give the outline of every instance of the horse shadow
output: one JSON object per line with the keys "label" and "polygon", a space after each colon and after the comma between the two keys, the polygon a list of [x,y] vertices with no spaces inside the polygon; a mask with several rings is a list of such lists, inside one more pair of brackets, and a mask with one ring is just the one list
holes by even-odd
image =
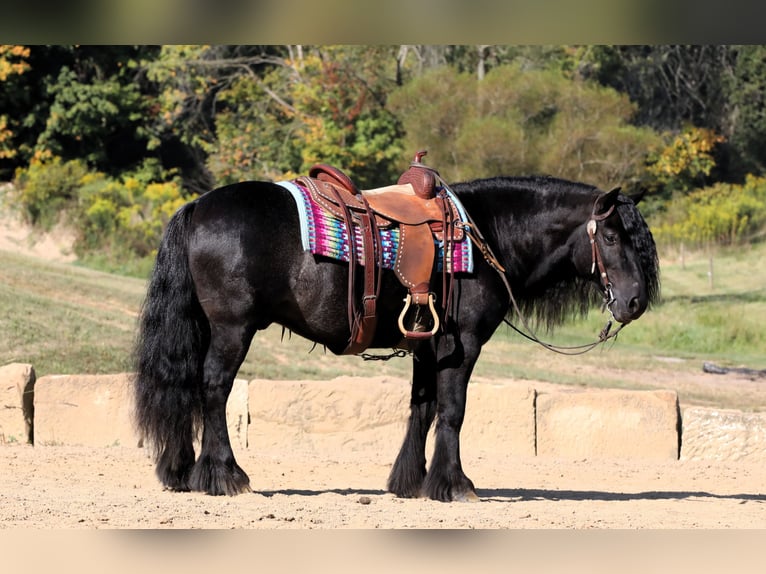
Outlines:
{"label": "horse shadow", "polygon": [[528,489],[520,488],[518,489],[477,489],[477,494],[482,501],[508,502],[545,501],[613,501],[652,500],[680,500],[692,498],[713,499],[729,499],[734,500],[766,502],[766,494],[753,494],[749,493],[731,494],[720,494],[703,491],[665,491],[615,492],[591,490],[568,490]]}
{"label": "horse shadow", "polygon": [[[510,488],[477,489],[476,493],[482,502],[500,502],[507,503],[537,501],[609,501],[614,502],[638,500],[680,500],[692,498],[731,500],[766,502],[766,494],[757,493],[719,494],[706,491],[665,491],[615,492],[592,490],[565,490]],[[380,489],[337,488],[320,490],[302,489],[286,489],[255,491],[255,493],[269,498],[278,494],[292,496],[318,496],[324,494],[338,494],[344,496],[381,496],[390,495],[390,492]]]}
{"label": "horse shadow", "polygon": [[338,494],[344,496],[362,495],[371,496],[381,496],[389,494],[387,491],[380,489],[365,489],[349,488],[341,489],[338,488],[334,489],[315,490],[305,489],[289,489],[267,490],[254,490],[254,493],[262,496],[269,497],[276,495],[299,496],[317,496],[325,494]]}

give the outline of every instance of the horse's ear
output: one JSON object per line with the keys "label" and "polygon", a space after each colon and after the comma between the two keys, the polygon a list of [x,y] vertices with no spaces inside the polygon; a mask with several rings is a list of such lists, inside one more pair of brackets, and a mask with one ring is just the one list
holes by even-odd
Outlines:
{"label": "horse's ear", "polygon": [[596,215],[605,213],[617,203],[617,200],[621,187],[616,187],[611,190],[600,195],[597,200],[594,206],[594,213]]}
{"label": "horse's ear", "polygon": [[645,195],[648,189],[644,188],[643,188],[638,191],[632,194],[628,195],[629,199],[631,199],[636,206],[641,200],[642,200]]}

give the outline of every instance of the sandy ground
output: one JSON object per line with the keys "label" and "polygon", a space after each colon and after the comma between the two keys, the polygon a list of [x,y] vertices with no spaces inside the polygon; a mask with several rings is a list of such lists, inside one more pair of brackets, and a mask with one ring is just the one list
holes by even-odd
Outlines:
{"label": "sandy ground", "polygon": [[464,454],[464,467],[477,486],[480,503],[443,503],[422,499],[399,499],[385,491],[385,481],[395,453],[361,452],[346,455],[341,451],[331,457],[304,452],[256,452],[251,448],[237,456],[250,476],[254,492],[233,497],[213,497],[195,493],[164,492],[153,475],[153,465],[141,448],[106,448],[6,446],[0,449],[0,528],[71,529],[178,528],[233,529],[397,529],[420,528],[493,529],[695,529],[766,528],[766,475],[761,465],[729,462],[651,462],[631,460],[574,460],[510,457],[497,450]]}
{"label": "sandy ground", "polygon": [[[766,473],[761,465],[734,462],[583,460],[514,457],[504,454],[503,444],[487,444],[484,451],[463,453],[464,468],[474,482],[481,500],[475,503],[441,503],[423,499],[399,499],[385,491],[385,482],[396,452],[345,452],[339,447],[335,453],[258,451],[254,445],[237,455],[241,466],[249,473],[254,493],[230,498],[163,491],[154,474],[152,462],[143,449],[120,447],[108,448],[7,446],[0,448],[0,529],[60,530],[65,529],[413,529],[766,529]],[[0,222],[0,248],[20,251],[51,259],[70,260],[71,237],[47,236],[32,244],[25,227],[7,218]],[[763,383],[741,381],[741,392],[762,398]],[[732,388],[730,380],[704,377],[704,384]],[[680,394],[696,385],[678,388]],[[469,409],[471,418],[481,416]]]}

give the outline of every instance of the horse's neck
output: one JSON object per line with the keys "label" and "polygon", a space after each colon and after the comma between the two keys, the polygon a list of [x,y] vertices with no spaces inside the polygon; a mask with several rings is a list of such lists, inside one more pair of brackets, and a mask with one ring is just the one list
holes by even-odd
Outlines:
{"label": "horse's neck", "polygon": [[477,225],[504,266],[512,283],[532,288],[537,284],[558,281],[564,273],[571,272],[569,239],[582,222],[567,209],[551,207],[552,203],[543,199],[541,193],[532,190],[518,189],[510,193],[482,194],[484,201],[476,198],[476,215],[469,210]]}

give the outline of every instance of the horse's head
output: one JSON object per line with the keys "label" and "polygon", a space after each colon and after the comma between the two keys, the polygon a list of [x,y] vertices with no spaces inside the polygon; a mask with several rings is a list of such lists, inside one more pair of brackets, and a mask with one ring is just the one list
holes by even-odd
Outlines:
{"label": "horse's head", "polygon": [[626,324],[640,317],[658,294],[657,259],[655,246],[648,228],[635,206],[642,196],[627,196],[620,194],[620,187],[609,192],[600,194],[594,202],[591,215],[583,225],[584,230],[582,242],[587,248],[577,250],[576,263],[579,273],[595,282],[602,291],[609,308],[616,321]]}

